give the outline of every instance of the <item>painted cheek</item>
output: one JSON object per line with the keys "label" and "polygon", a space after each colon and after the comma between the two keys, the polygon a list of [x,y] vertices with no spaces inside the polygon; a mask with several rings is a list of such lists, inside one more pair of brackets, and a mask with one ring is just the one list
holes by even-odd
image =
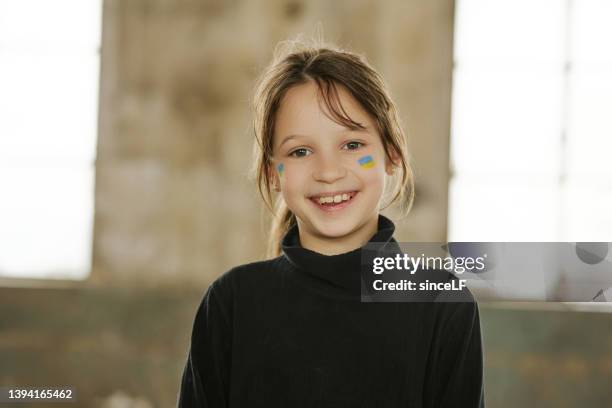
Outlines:
{"label": "painted cheek", "polygon": [[281,176],[282,178],[284,171],[284,165],[283,163],[279,163],[277,166],[277,170],[280,177]]}
{"label": "painted cheek", "polygon": [[375,167],[375,162],[372,156],[370,155],[366,155],[357,160],[357,161],[360,166],[361,167],[365,169],[370,169],[374,167]]}

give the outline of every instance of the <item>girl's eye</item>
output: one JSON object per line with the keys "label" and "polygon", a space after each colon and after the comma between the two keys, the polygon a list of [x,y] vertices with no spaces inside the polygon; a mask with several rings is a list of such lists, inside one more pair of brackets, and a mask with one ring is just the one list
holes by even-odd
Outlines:
{"label": "girl's eye", "polygon": [[289,155],[293,157],[303,157],[308,155],[312,153],[307,149],[305,148],[300,148],[291,152]]}
{"label": "girl's eye", "polygon": [[356,150],[363,146],[364,144],[365,143],[354,141],[352,141],[345,144],[345,148],[348,150]]}

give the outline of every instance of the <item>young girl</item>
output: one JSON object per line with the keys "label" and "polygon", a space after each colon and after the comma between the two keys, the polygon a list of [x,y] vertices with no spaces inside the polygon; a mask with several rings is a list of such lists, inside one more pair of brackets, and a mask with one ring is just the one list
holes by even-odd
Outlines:
{"label": "young girl", "polygon": [[[260,193],[276,217],[270,234],[271,259],[235,267],[210,284],[195,317],[189,353],[178,399],[178,407],[484,407],[482,376],[483,362],[478,308],[473,298],[461,303],[438,302],[362,303],[360,289],[361,250],[367,243],[397,244],[393,237],[394,223],[380,213],[385,192],[391,190],[391,202],[399,201],[407,212],[413,201],[413,175],[408,160],[406,144],[395,107],[379,74],[360,56],[331,47],[300,46],[278,57],[264,73],[255,96],[256,173]],[[272,189],[279,194],[274,206]],[[394,181],[392,189],[385,189],[390,180]]]}

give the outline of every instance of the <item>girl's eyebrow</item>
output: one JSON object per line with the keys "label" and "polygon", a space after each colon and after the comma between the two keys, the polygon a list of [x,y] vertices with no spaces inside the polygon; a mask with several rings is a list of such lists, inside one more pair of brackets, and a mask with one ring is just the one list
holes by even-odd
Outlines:
{"label": "girl's eyebrow", "polygon": [[370,127],[366,126],[363,127],[365,128],[355,129],[349,129],[347,133],[364,133],[369,135],[371,134]]}
{"label": "girl's eyebrow", "polygon": [[295,134],[293,134],[288,136],[279,144],[279,148],[283,146],[282,145],[289,141],[289,140],[301,137],[305,137],[304,136]]}
{"label": "girl's eyebrow", "polygon": [[[341,135],[353,133],[363,133],[369,135],[371,135],[370,128],[366,126],[365,125],[363,129],[349,129],[343,130],[338,132],[338,135]],[[287,142],[293,139],[306,137],[308,136],[297,134],[290,134],[282,140],[283,141],[279,144],[278,148],[280,148]]]}

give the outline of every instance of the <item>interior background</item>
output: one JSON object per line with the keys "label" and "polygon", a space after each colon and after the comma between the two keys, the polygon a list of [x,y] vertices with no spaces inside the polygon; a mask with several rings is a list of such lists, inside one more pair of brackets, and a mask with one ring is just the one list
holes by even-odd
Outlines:
{"label": "interior background", "polygon": [[[454,4],[452,0],[327,1],[105,0],[103,9],[101,66],[92,273],[85,282],[3,280],[0,297],[0,385],[70,385],[76,388],[80,406],[105,407],[165,407],[174,405],[196,308],[209,283],[232,266],[260,258],[264,252],[265,221],[256,188],[246,177],[251,162],[250,99],[255,78],[270,59],[275,43],[311,31],[321,21],[326,39],[365,55],[386,79],[406,127],[417,176],[415,209],[398,225],[397,240],[445,241],[447,236]],[[486,398],[488,407],[567,407],[608,405],[612,395],[612,327],[609,314],[497,304],[481,304],[485,359]]]}

